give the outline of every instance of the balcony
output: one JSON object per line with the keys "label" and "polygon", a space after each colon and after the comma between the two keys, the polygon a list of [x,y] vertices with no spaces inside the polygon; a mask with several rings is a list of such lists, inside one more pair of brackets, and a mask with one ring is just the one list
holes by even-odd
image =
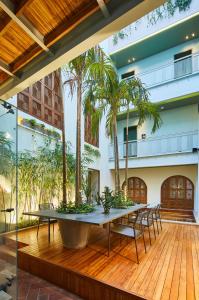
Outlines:
{"label": "balcony", "polygon": [[176,61],[169,64],[154,69],[147,72],[136,74],[136,76],[140,78],[147,88],[151,88],[155,86],[175,81],[176,80],[192,75],[197,74],[199,71],[199,53],[197,53],[182,58],[177,60]]}
{"label": "balcony", "polygon": [[[198,135],[198,131],[192,131],[190,132],[186,132],[159,137],[155,138],[151,138],[139,140],[129,141],[128,157],[133,159],[137,158],[158,156],[192,152],[194,148],[198,148]],[[119,159],[125,159],[126,153],[126,143],[119,143]],[[109,144],[109,160],[113,160],[114,158],[113,144]]]}

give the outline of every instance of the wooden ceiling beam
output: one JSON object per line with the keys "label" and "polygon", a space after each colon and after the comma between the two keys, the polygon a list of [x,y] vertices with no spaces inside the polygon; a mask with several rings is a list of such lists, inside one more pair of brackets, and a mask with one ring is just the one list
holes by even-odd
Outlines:
{"label": "wooden ceiling beam", "polygon": [[40,32],[30,23],[26,17],[22,15],[18,15],[18,17],[15,13],[15,7],[13,3],[9,0],[0,0],[0,7],[8,14],[11,19],[15,22],[41,47],[44,51],[48,52],[49,50],[49,48],[45,45],[44,40],[44,38]]}
{"label": "wooden ceiling beam", "polygon": [[11,69],[9,65],[5,63],[1,60],[0,61],[0,70],[4,71],[4,72],[13,77],[15,77],[15,76],[11,71]]}
{"label": "wooden ceiling beam", "polygon": [[104,0],[97,0],[99,6],[104,16],[104,17],[108,18],[110,15],[109,11],[106,4]]}

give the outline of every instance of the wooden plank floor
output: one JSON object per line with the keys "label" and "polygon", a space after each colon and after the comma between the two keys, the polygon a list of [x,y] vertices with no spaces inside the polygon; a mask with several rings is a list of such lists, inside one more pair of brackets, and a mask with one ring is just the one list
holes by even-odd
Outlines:
{"label": "wooden plank floor", "polygon": [[[97,227],[93,229],[97,234],[98,240],[96,241],[91,237],[88,247],[82,250],[71,250],[65,249],[62,245],[57,225],[50,246],[47,241],[47,229],[45,226],[41,227],[38,240],[36,237],[36,229],[30,229],[19,232],[18,237],[19,241],[29,245],[20,249],[20,253],[36,257],[42,260],[47,261],[63,268],[68,268],[119,288],[141,296],[145,299],[149,299],[164,300],[168,299],[175,300],[199,300],[199,226],[167,223],[163,223],[163,230],[158,236],[156,240],[152,239],[152,246],[149,245],[148,234],[146,230],[147,251],[145,255],[142,240],[138,241],[138,248],[140,259],[140,265],[136,264],[134,241],[123,239],[121,243],[117,237],[113,236],[111,239],[111,247],[112,249],[110,257],[105,256],[107,243],[106,236],[103,229]],[[19,259],[24,259],[21,254]]]}

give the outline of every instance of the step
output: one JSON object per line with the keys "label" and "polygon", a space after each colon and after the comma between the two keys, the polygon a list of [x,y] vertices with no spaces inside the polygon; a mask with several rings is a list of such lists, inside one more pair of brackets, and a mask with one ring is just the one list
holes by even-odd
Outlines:
{"label": "step", "polygon": [[15,250],[11,248],[6,245],[0,245],[0,259],[4,260],[9,263],[14,264],[16,264],[16,259],[17,253],[16,255],[16,250]]}
{"label": "step", "polygon": [[10,295],[3,291],[0,291],[0,299],[3,300],[12,300],[13,299]]}

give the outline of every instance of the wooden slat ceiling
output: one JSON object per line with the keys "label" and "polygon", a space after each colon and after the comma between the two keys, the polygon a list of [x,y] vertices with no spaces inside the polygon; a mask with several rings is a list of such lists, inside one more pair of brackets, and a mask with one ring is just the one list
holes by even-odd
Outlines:
{"label": "wooden slat ceiling", "polygon": [[[4,83],[9,78],[15,75],[16,72],[43,51],[48,52],[49,47],[88,17],[100,9],[98,0],[15,0],[0,0],[0,84]],[[103,2],[109,2],[107,0]],[[49,50],[49,55],[51,54]]]}

